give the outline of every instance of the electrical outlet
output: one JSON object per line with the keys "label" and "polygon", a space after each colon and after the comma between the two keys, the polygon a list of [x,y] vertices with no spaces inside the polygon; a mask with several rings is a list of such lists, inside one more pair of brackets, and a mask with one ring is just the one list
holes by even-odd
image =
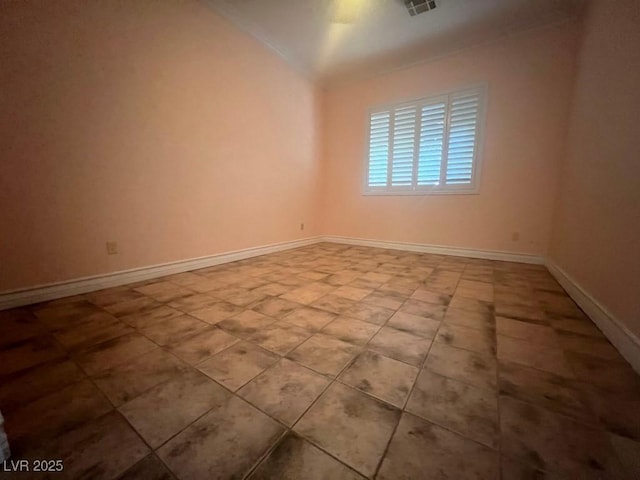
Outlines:
{"label": "electrical outlet", "polygon": [[520,236],[519,232],[513,232],[512,235],[512,241],[519,241],[520,237]]}
{"label": "electrical outlet", "polygon": [[107,240],[106,245],[107,254],[110,255],[118,254],[118,246],[117,242],[113,241],[108,241]]}
{"label": "electrical outlet", "polygon": [[304,223],[301,223],[300,226],[300,230],[303,231],[304,229]]}

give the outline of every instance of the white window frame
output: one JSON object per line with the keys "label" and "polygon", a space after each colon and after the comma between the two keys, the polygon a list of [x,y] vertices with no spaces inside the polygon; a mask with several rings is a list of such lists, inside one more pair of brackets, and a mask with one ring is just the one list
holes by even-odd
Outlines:
{"label": "white window frame", "polygon": [[[479,84],[450,90],[433,95],[414,98],[398,102],[379,105],[368,109],[366,119],[366,131],[364,159],[363,195],[372,196],[436,195],[467,194],[479,194],[484,146],[484,135],[485,131],[488,90],[487,84]],[[396,186],[372,187],[368,186],[369,176],[370,135],[371,119],[373,114],[389,111],[411,105],[428,103],[446,99],[446,116],[443,142],[447,143],[450,123],[449,97],[473,91],[479,92],[480,98],[478,109],[476,136],[476,142],[472,167],[472,176],[470,184],[457,185],[405,186]],[[442,165],[446,170],[446,147],[444,147]],[[389,155],[389,166],[388,175],[391,176],[391,155]],[[416,140],[421,133],[416,129]],[[413,175],[415,184],[416,171],[414,170]]]}

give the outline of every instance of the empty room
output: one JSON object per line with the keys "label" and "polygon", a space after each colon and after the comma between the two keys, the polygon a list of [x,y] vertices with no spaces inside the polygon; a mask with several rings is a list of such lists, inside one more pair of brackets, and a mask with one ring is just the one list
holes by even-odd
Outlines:
{"label": "empty room", "polygon": [[625,0],[0,0],[0,478],[118,480],[313,479],[624,479],[640,479],[640,1]]}

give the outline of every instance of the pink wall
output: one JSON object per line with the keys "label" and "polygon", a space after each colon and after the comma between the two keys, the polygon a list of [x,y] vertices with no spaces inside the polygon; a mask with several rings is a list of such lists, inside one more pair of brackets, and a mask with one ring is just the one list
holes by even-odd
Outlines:
{"label": "pink wall", "polygon": [[[519,35],[386,75],[332,89],[326,93],[324,115],[324,206],[323,233],[333,235],[536,254],[546,254],[550,233],[559,162],[562,154],[574,77],[579,28],[575,23],[567,24]],[[488,83],[488,106],[481,187],[478,195],[362,196],[368,107],[428,95],[479,83]],[[512,241],[512,232],[520,232],[520,241]]]}
{"label": "pink wall", "polygon": [[[632,46],[639,44],[637,1],[623,0],[618,11],[596,4],[588,21],[573,109],[571,111],[580,27],[571,23],[523,34],[369,80],[320,91],[271,52],[198,2],[108,2],[58,1],[44,8],[39,1],[1,2],[0,8],[0,291],[184,259],[323,234],[546,255],[553,224],[551,258],[634,331],[640,333],[640,265],[638,181],[640,164],[634,106],[639,104],[640,65]],[[362,196],[367,107],[484,82],[489,86],[488,113],[480,195]],[[557,185],[570,112],[571,127],[560,189]],[[121,254],[106,256],[105,241],[117,240]],[[520,232],[520,242],[511,241],[512,232]],[[557,190],[556,217],[552,220]]]}
{"label": "pink wall", "polygon": [[[0,4],[0,291],[318,235],[317,206],[319,91],[268,50],[218,16],[202,2],[158,2],[154,1],[116,2],[58,1],[46,3],[26,0]],[[121,254],[107,257],[105,241],[118,240]]]}
{"label": "pink wall", "polygon": [[639,337],[640,333],[640,132],[639,126],[640,104],[640,3],[636,0],[621,0],[614,3],[602,1],[594,1],[586,20],[584,41],[581,50],[574,102],[571,114],[566,157],[563,165],[550,251],[550,258],[591,295]]}

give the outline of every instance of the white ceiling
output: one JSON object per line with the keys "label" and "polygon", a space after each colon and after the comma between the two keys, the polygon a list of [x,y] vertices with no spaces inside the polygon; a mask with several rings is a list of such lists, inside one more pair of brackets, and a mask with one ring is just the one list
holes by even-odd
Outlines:
{"label": "white ceiling", "polygon": [[[308,76],[326,85],[386,72],[515,32],[561,21],[581,12],[587,0],[437,0],[438,6],[435,10],[411,17],[401,0],[206,0],[220,13],[279,53],[292,64]],[[331,23],[331,16],[336,6],[334,2],[361,3],[363,7],[356,23],[352,24]]]}

